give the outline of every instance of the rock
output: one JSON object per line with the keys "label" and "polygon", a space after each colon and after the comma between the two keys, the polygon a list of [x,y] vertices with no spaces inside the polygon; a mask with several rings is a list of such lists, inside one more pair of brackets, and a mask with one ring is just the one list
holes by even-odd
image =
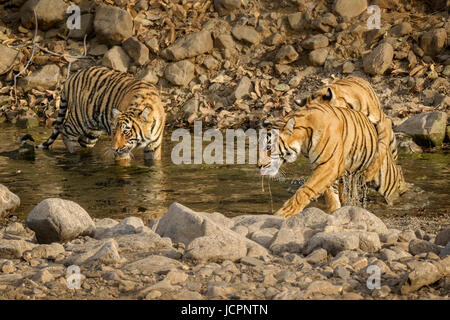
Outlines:
{"label": "rock", "polygon": [[425,55],[431,56],[435,56],[446,46],[447,38],[447,31],[443,28],[438,28],[423,34],[420,39],[420,48],[424,51]]}
{"label": "rock", "polygon": [[372,253],[377,252],[381,249],[381,245],[379,237],[377,233],[373,232],[358,232],[359,240],[359,248],[364,251],[367,252]]}
{"label": "rock", "polygon": [[15,65],[16,59],[19,55],[19,51],[15,49],[11,48],[8,47],[2,44],[0,44],[0,75],[4,74],[11,70],[11,68]]}
{"label": "rock", "polygon": [[22,256],[24,251],[29,250],[31,250],[35,245],[31,243],[27,242],[23,240],[12,240],[0,239],[0,259],[20,259]]}
{"label": "rock", "polygon": [[50,64],[44,66],[36,71],[33,72],[29,75],[23,78],[19,78],[18,85],[26,92],[35,89],[39,88],[43,90],[54,88],[59,83],[60,77],[60,70],[58,66],[54,64]]}
{"label": "rock", "polygon": [[322,48],[311,51],[309,54],[309,60],[312,66],[320,66],[324,65],[325,62],[327,57],[328,57],[328,53],[329,49],[327,48]]}
{"label": "rock", "polygon": [[446,246],[441,250],[439,255],[441,259],[443,259],[448,256],[450,256],[450,242],[448,242]]}
{"label": "rock", "polygon": [[381,75],[391,66],[394,52],[392,45],[386,42],[383,42],[373,49],[372,52],[363,57],[363,64],[364,70],[367,74],[372,75]]}
{"label": "rock", "polygon": [[395,37],[401,37],[410,34],[413,30],[411,24],[408,22],[402,22],[392,27],[389,32],[390,32],[391,35]]}
{"label": "rock", "polygon": [[176,270],[173,270],[169,271],[165,279],[169,281],[172,284],[178,284],[186,282],[187,278],[188,280],[188,276],[185,272]]}
{"label": "rock", "polygon": [[223,16],[228,14],[240,8],[242,0],[214,0],[214,7],[217,12],[218,12],[220,16]]}
{"label": "rock", "polygon": [[321,263],[325,263],[327,262],[328,254],[326,250],[322,248],[319,248],[311,253],[306,257],[306,261],[309,263],[317,264]]}
{"label": "rock", "polygon": [[269,248],[274,238],[274,234],[278,232],[278,230],[276,229],[272,229],[272,230],[265,228],[267,229],[258,230],[252,233],[250,237],[250,239],[261,245],[266,248]]}
{"label": "rock", "polygon": [[303,29],[307,26],[307,21],[305,18],[305,14],[302,12],[298,12],[296,13],[290,14],[286,17],[288,17],[288,22],[291,28],[296,31],[299,31]]}
{"label": "rock", "polygon": [[438,233],[435,239],[435,244],[444,246],[450,242],[450,228],[442,230]]}
{"label": "rock", "polygon": [[253,86],[251,81],[247,76],[243,76],[240,80],[236,86],[231,96],[231,98],[233,101],[247,97],[253,89]]}
{"label": "rock", "polygon": [[430,242],[425,240],[414,239],[409,242],[409,252],[413,255],[417,255],[423,253],[434,252],[432,253],[439,254],[440,250],[438,246]]}
{"label": "rock", "polygon": [[67,241],[83,235],[93,235],[95,228],[94,223],[87,212],[80,206],[74,202],[56,198],[50,198],[42,201],[30,212],[26,220],[27,226],[35,232],[38,243],[46,243]]}
{"label": "rock", "polygon": [[183,288],[173,296],[174,299],[179,300],[203,300],[203,297],[200,293],[196,292]]}
{"label": "rock", "polygon": [[342,65],[342,72],[348,74],[353,72],[355,68],[353,64],[354,63],[352,63],[348,61],[346,62]]}
{"label": "rock", "polygon": [[23,26],[29,29],[33,28],[35,25],[35,19],[34,12],[35,10],[39,29],[43,30],[47,30],[56,25],[62,22],[66,19],[66,14],[67,4],[62,0],[29,0],[21,7],[20,12],[20,18]]}
{"label": "rock", "polygon": [[202,30],[202,31],[190,34],[185,37],[179,39],[173,44],[166,49],[161,53],[163,57],[167,58],[169,60],[178,61],[197,56],[198,55],[206,53],[213,49],[213,41],[211,36],[211,32],[206,30]]}
{"label": "rock", "polygon": [[219,68],[220,64],[220,62],[213,57],[209,55],[207,55],[204,60],[203,63],[203,64],[207,69],[211,70],[215,70]]}
{"label": "rock", "polygon": [[129,56],[133,59],[136,64],[140,66],[145,65],[149,60],[149,49],[135,37],[130,37],[122,43],[122,47],[128,55]]}
{"label": "rock", "polygon": [[407,277],[400,290],[402,294],[407,294],[415,291],[419,289],[424,286],[429,285],[439,280],[443,276],[438,268],[433,264],[429,262],[418,262],[415,266],[413,271],[409,273]]}
{"label": "rock", "polygon": [[327,222],[327,226],[340,226],[346,229],[358,229],[370,232],[374,232],[379,234],[388,232],[388,230],[386,226],[381,219],[376,216],[368,211],[362,208],[353,206],[345,206],[333,212],[329,217]]}
{"label": "rock", "polygon": [[311,283],[307,288],[306,291],[306,295],[308,296],[320,294],[321,295],[339,295],[342,290],[342,286],[336,286],[327,281],[321,280],[317,280],[312,282]]}
{"label": "rock", "polygon": [[288,64],[297,60],[297,59],[299,55],[298,54],[292,45],[284,45],[278,52],[275,59],[278,63],[283,64]]}
{"label": "rock", "polygon": [[232,36],[238,40],[241,40],[249,44],[257,44],[261,41],[261,37],[260,35],[253,27],[240,25],[237,25],[232,28]]}
{"label": "rock", "polygon": [[0,270],[2,273],[9,274],[13,273],[17,271],[17,269],[14,265],[14,263],[10,260],[6,260],[1,266]]}
{"label": "rock", "polygon": [[54,280],[54,276],[46,269],[42,269],[32,277],[32,280],[38,283],[42,283],[44,284]]}
{"label": "rock", "polygon": [[104,241],[97,241],[90,243],[85,247],[78,248],[77,251],[80,250],[82,251],[77,254],[70,256],[65,260],[65,264],[85,265],[100,264],[108,265],[112,264],[112,265],[124,262],[124,259],[121,258],[118,250],[118,246],[117,242],[113,239],[108,239]]}
{"label": "rock", "polygon": [[103,58],[102,63],[105,66],[121,72],[127,72],[131,61],[130,58],[124,50],[119,46],[114,46],[109,50],[107,51]]}
{"label": "rock", "polygon": [[107,44],[116,45],[121,44],[126,39],[127,39],[133,35],[133,20],[130,14],[126,11],[119,8],[107,5],[100,5],[96,11],[94,22],[94,27],[97,38],[102,42]]}
{"label": "rock", "polygon": [[430,147],[442,145],[446,132],[447,114],[444,112],[435,111],[431,112],[428,112],[416,115],[408,119],[394,129],[397,131],[402,132],[411,135],[416,143],[422,146]]}
{"label": "rock", "polygon": [[150,275],[154,273],[159,274],[163,274],[167,273],[172,270],[179,268],[182,264],[176,260],[168,258],[163,256],[155,255],[151,255],[143,259],[125,265],[121,270],[131,272],[136,272],[141,274]]}
{"label": "rock", "polygon": [[232,36],[229,34],[220,34],[215,38],[214,43],[215,46],[220,49],[224,49],[229,51],[232,52],[236,50],[235,47],[235,43]]}
{"label": "rock", "polygon": [[132,234],[138,233],[145,226],[141,218],[135,217],[127,217],[117,224],[111,224],[111,228],[106,228],[104,227],[99,229],[96,224],[95,238],[98,239],[117,237],[121,235]]}
{"label": "rock", "polygon": [[379,235],[380,239],[383,243],[392,244],[396,243],[398,239],[398,237],[401,231],[399,230],[393,229],[389,229],[388,231]]}
{"label": "rock", "polygon": [[392,247],[389,249],[385,248],[380,250],[380,255],[379,253],[380,259],[381,259],[385,261],[393,261],[412,256],[410,254],[399,247]]}
{"label": "rock", "polygon": [[301,41],[301,46],[305,49],[309,50],[313,50],[327,47],[329,43],[329,41],[327,37],[321,34],[317,35],[315,35],[310,37],[302,42]]}
{"label": "rock", "polygon": [[334,268],[333,272],[333,276],[336,277],[340,278],[344,280],[350,278],[350,271],[346,268],[340,265],[335,268]]}
{"label": "rock", "polygon": [[188,119],[192,116],[198,112],[199,108],[199,100],[195,97],[193,97],[190,99],[183,105],[182,110],[184,114],[184,118],[187,119]]}
{"label": "rock", "polygon": [[6,186],[0,184],[0,218],[4,216],[9,212],[12,211],[17,208],[20,204],[20,198],[9,190]]}
{"label": "rock", "polygon": [[416,236],[414,231],[412,230],[405,230],[401,232],[400,231],[399,237],[399,241],[404,242],[409,242],[414,239],[416,239]]}
{"label": "rock", "polygon": [[336,13],[345,18],[352,18],[358,16],[366,10],[368,5],[366,0],[335,0],[333,8]]}
{"label": "rock", "polygon": [[157,252],[165,256],[161,250],[168,249],[173,249],[172,245],[172,241],[168,238],[162,238],[157,234],[150,230],[143,229],[146,231],[135,234],[129,234],[118,236],[114,238],[117,242],[119,246],[119,253],[148,252]]}
{"label": "rock", "polygon": [[64,248],[61,244],[57,243],[54,243],[50,244],[45,244],[39,245],[35,247],[31,250],[31,254],[33,258],[48,259],[56,259],[57,256],[65,252]]}
{"label": "rock", "polygon": [[182,60],[184,61],[179,61],[171,64],[166,67],[164,74],[165,78],[173,84],[181,86],[187,86],[194,77],[194,72],[195,68],[193,64],[188,60]]}
{"label": "rock", "polygon": [[94,15],[90,13],[85,13],[87,14],[82,14],[80,17],[80,29],[71,29],[69,32],[68,37],[74,39],[83,40],[85,36],[89,36],[92,32],[93,31],[93,27]]}

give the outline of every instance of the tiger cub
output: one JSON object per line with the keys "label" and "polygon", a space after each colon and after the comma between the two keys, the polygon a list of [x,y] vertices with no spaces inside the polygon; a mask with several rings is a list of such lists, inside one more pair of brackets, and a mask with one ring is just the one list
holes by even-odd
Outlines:
{"label": "tiger cub", "polygon": [[337,79],[330,85],[320,89],[311,96],[307,101],[316,101],[333,107],[350,108],[361,112],[366,115],[375,126],[378,134],[378,151],[372,163],[365,173],[367,182],[372,181],[379,170],[387,153],[390,151],[395,162],[398,157],[397,144],[395,136],[392,129],[392,121],[386,116],[382,110],[380,102],[375,92],[370,83],[359,77],[350,76],[344,79]]}
{"label": "tiger cub", "polygon": [[[328,213],[341,207],[340,198],[344,198],[334,187],[339,179],[348,174],[362,173],[367,170],[377,154],[378,135],[376,129],[365,115],[361,112],[347,108],[331,107],[313,100],[305,106],[283,120],[284,126],[280,129],[273,145],[260,151],[258,166],[261,170],[266,170],[271,175],[275,175],[278,170],[272,170],[274,165],[279,167],[285,162],[294,162],[300,153],[309,159],[313,169],[312,175],[283,206],[276,214],[284,217],[288,217],[300,212],[314,199],[324,193]],[[379,185],[378,192],[388,199],[392,199],[405,182],[400,167],[396,166],[391,155],[385,157],[380,173],[384,183]]]}
{"label": "tiger cub", "polygon": [[47,148],[53,143],[60,134],[69,152],[73,152],[79,147],[93,147],[102,133],[112,134],[112,149],[117,160],[122,159],[128,159],[133,148],[144,148],[145,159],[161,160],[161,146],[165,124],[166,114],[157,90],[152,84],[137,80],[128,74],[103,67],[96,66],[81,70],[71,75],[65,83],[61,96],[61,105],[52,135],[38,147]]}

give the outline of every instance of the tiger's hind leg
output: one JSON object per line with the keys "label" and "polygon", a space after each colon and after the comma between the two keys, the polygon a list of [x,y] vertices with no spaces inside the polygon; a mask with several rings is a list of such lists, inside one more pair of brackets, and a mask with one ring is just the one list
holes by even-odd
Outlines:
{"label": "tiger's hind leg", "polygon": [[324,193],[325,202],[327,207],[326,209],[327,213],[331,213],[340,208],[341,207],[340,190],[339,184],[340,183],[336,182],[335,183],[326,189]]}

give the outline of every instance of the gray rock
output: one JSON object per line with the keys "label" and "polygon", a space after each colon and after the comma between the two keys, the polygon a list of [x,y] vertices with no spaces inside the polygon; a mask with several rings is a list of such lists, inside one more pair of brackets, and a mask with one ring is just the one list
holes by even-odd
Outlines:
{"label": "gray rock", "polygon": [[67,8],[67,4],[62,0],[29,0],[21,7],[20,11],[20,15],[21,21],[23,26],[29,29],[33,28],[35,24],[35,20],[34,11],[36,12],[37,21],[40,30],[47,30],[56,25],[64,21],[66,17],[65,12]]}
{"label": "gray rock", "polygon": [[2,217],[8,213],[8,212],[12,211],[20,205],[20,198],[9,190],[6,186],[0,184],[0,217]]}
{"label": "gray rock", "polygon": [[166,67],[164,74],[165,78],[173,84],[180,86],[187,86],[194,77],[194,73],[195,69],[194,65],[188,60],[183,60],[171,64]]}
{"label": "gray rock", "polygon": [[232,36],[238,40],[241,40],[249,44],[258,44],[261,40],[261,36],[253,27],[240,25],[237,25],[232,28]]}
{"label": "gray rock", "polygon": [[246,227],[253,232],[265,228],[275,228],[279,229],[285,220],[284,218],[276,216],[263,214],[259,215],[243,215],[232,218],[235,228],[241,226]]}
{"label": "gray rock", "polygon": [[414,231],[412,230],[405,230],[401,232],[400,231],[399,237],[399,241],[402,242],[409,242],[414,239],[416,239],[416,236]]}
{"label": "gray rock", "polygon": [[110,228],[105,228],[103,227],[100,231],[96,226],[95,238],[100,239],[116,237],[121,235],[132,234],[138,233],[144,226],[142,219],[135,217],[127,217],[117,224],[115,224]]}
{"label": "gray rock", "polygon": [[105,66],[121,72],[127,72],[131,61],[130,57],[127,54],[120,46],[114,46],[109,50],[107,51],[103,58],[102,63]]}
{"label": "gray rock", "polygon": [[362,208],[353,206],[345,206],[335,211],[329,216],[327,224],[329,226],[340,226],[346,229],[358,229],[370,232],[375,232],[379,234],[388,232],[388,230],[386,226],[381,219],[376,216],[368,211]]}
{"label": "gray rock", "polygon": [[367,74],[374,75],[381,75],[392,65],[393,55],[394,51],[392,45],[386,42],[383,42],[373,49],[372,52],[363,57],[363,64],[364,70]]}
{"label": "gray rock", "polygon": [[242,0],[214,0],[214,6],[215,10],[219,13],[220,16],[223,16],[235,11],[241,7],[241,4]]}
{"label": "gray rock", "polygon": [[80,17],[80,29],[71,29],[69,32],[68,37],[74,39],[83,40],[85,36],[89,36],[93,31],[94,27],[93,28],[94,15],[90,13],[85,13],[87,14],[82,14]]}
{"label": "gray rock", "polygon": [[402,294],[407,294],[415,291],[419,289],[424,286],[429,285],[437,281],[443,277],[443,275],[437,267],[433,264],[429,262],[418,262],[415,266],[413,271],[409,273],[407,277],[400,290]]}
{"label": "gray rock", "polygon": [[102,42],[113,45],[117,45],[123,43],[121,42],[133,35],[133,20],[130,14],[126,11],[116,7],[106,5],[102,5],[97,8],[94,23],[94,27],[97,38]]}
{"label": "gray rock", "polygon": [[150,230],[144,229],[146,231],[135,234],[130,234],[118,236],[114,238],[117,242],[119,246],[119,254],[125,253],[148,252],[156,253],[157,252],[161,253],[161,249],[172,249],[172,241],[166,237],[162,238],[157,234]]}
{"label": "gray rock", "polygon": [[0,44],[0,75],[4,74],[11,70],[15,63],[16,59],[19,55],[19,51],[15,49],[7,47],[7,46]]}
{"label": "gray rock", "polygon": [[183,105],[182,110],[184,114],[184,118],[187,119],[198,112],[199,108],[199,100],[195,97],[193,97],[190,99]]}
{"label": "gray rock", "polygon": [[278,63],[283,64],[288,64],[295,61],[298,57],[299,55],[298,54],[292,45],[286,45],[282,47],[281,47],[276,56],[275,59]]}
{"label": "gray rock", "polygon": [[94,238],[99,239],[101,239],[103,235],[104,234],[119,223],[119,222],[110,218],[102,218],[104,219],[96,220],[95,223],[95,231]]}
{"label": "gray rock", "polygon": [[231,97],[233,101],[240,99],[242,99],[249,95],[252,90],[253,90],[253,86],[251,81],[247,76],[243,76],[236,86],[233,92]]}
{"label": "gray rock", "polygon": [[318,295],[316,294],[323,295],[339,295],[342,290],[342,286],[337,286],[327,281],[323,280],[316,280],[312,282],[309,285],[306,290],[306,295],[309,296]]}
{"label": "gray rock", "polygon": [[224,49],[229,51],[232,52],[236,50],[235,45],[235,43],[232,36],[229,34],[220,34],[215,38],[214,43],[215,47],[219,48],[220,49]]}
{"label": "gray rock", "polygon": [[442,230],[438,233],[435,239],[435,244],[444,246],[448,243],[450,242],[450,228]]}
{"label": "gray rock", "polygon": [[389,229],[386,233],[382,233],[379,235],[380,239],[383,243],[392,244],[396,243],[401,232],[400,230],[393,229]]}
{"label": "gray rock", "polygon": [[310,37],[302,42],[301,41],[301,46],[305,49],[309,50],[313,50],[321,48],[324,48],[328,46],[329,42],[328,38],[326,36],[319,34],[320,35],[315,35]]}
{"label": "gray rock", "polygon": [[408,22],[402,22],[392,27],[389,32],[390,32],[391,35],[395,37],[401,37],[410,34],[413,30],[411,24]]}
{"label": "gray rock", "polygon": [[309,254],[316,249],[323,248],[332,255],[334,256],[341,251],[346,250],[351,250],[359,248],[359,237],[357,233],[350,231],[343,231],[339,232],[328,233],[324,232],[320,232],[311,237],[312,238],[308,241],[305,253]]}
{"label": "gray rock", "polygon": [[303,29],[307,26],[307,19],[305,18],[305,14],[302,12],[298,12],[296,13],[290,14],[286,17],[288,17],[288,22],[291,28],[296,31],[299,31]]}
{"label": "gray rock", "polygon": [[389,249],[385,248],[380,250],[379,257],[384,261],[393,261],[408,257],[412,257],[411,256],[410,254],[399,247],[392,247]]}
{"label": "gray rock", "polygon": [[29,242],[22,240],[12,240],[0,239],[0,259],[19,259],[21,258],[24,251],[30,250],[36,245]]}
{"label": "gray rock", "polygon": [[122,47],[128,55],[132,58],[136,65],[137,65],[141,66],[146,64],[149,60],[149,49],[135,37],[130,37],[122,43]]}
{"label": "gray rock", "polygon": [[116,264],[124,262],[124,259],[121,258],[118,249],[118,245],[116,241],[112,239],[108,239],[104,241],[95,241],[91,246],[91,244],[80,250],[84,250],[81,253],[75,254],[71,256],[65,260],[65,264],[85,265],[100,264],[108,265],[112,264]]}
{"label": "gray rock", "polygon": [[377,252],[381,249],[381,245],[379,237],[377,233],[373,232],[357,232],[357,233],[359,237],[359,248],[364,251],[367,252],[372,253]]}
{"label": "gray rock", "polygon": [[320,66],[324,65],[326,60],[328,56],[329,49],[327,48],[322,48],[311,51],[309,54],[309,60],[312,66]]}
{"label": "gray rock", "polygon": [[348,74],[353,72],[355,68],[355,67],[352,62],[347,61],[343,64],[342,68],[342,72]]}
{"label": "gray rock", "polygon": [[336,13],[345,18],[352,18],[358,16],[366,10],[368,5],[366,0],[335,0],[333,8]]}
{"label": "gray rock", "polygon": [[158,54],[159,52],[159,46],[158,39],[154,37],[150,37],[152,38],[146,38],[144,41],[145,44],[150,50],[153,54]]}
{"label": "gray rock", "polygon": [[216,70],[220,66],[220,62],[210,55],[207,55],[204,60],[203,63],[203,64],[207,69],[212,70]]}
{"label": "gray rock", "polygon": [[54,64],[50,64],[44,66],[36,71],[33,72],[29,75],[23,78],[20,78],[18,82],[18,86],[22,87],[25,92],[29,91],[32,89],[40,88],[43,90],[54,88],[59,83],[60,77],[60,70],[58,66]]}
{"label": "gray rock", "polygon": [[163,256],[155,255],[151,255],[143,259],[125,265],[122,269],[124,271],[142,273],[140,274],[150,275],[154,273],[159,274],[163,274],[167,273],[172,270],[174,270],[182,266],[181,263],[173,259],[168,258]]}
{"label": "gray rock", "polygon": [[148,66],[141,70],[136,74],[136,78],[140,80],[148,82],[153,84],[157,84],[159,80],[159,78],[157,74],[151,65],[148,65]]}
{"label": "gray rock", "polygon": [[327,262],[328,254],[326,250],[322,248],[320,248],[315,250],[306,257],[306,261],[309,263],[317,264],[321,263],[325,263]]}
{"label": "gray rock", "polygon": [[57,243],[54,243],[50,244],[45,244],[39,245],[35,247],[31,250],[31,254],[33,258],[50,259],[54,259],[59,255],[65,252],[64,248],[61,244]]}
{"label": "gray rock", "polygon": [[446,45],[447,41],[447,31],[443,28],[438,28],[423,34],[420,39],[420,48],[424,51],[425,55],[434,56],[438,54]]}
{"label": "gray rock", "polygon": [[444,112],[435,111],[419,114],[411,117],[395,128],[396,131],[403,132],[412,136],[415,142],[420,145],[428,147],[438,146],[442,145],[446,132],[447,114]]}
{"label": "gray rock", "polygon": [[438,246],[428,241],[424,240],[416,239],[414,239],[409,242],[409,252],[413,255],[417,255],[423,253],[434,252],[432,253],[439,254],[440,250]]}
{"label": "gray rock", "polygon": [[28,227],[33,230],[39,243],[47,243],[65,241],[73,239],[81,235],[93,235],[95,230],[95,225],[87,212],[80,206],[74,202],[56,198],[50,198],[42,201],[29,213],[26,222]]}
{"label": "gray rock", "polygon": [[334,268],[333,272],[333,276],[336,277],[346,280],[346,279],[350,278],[350,271],[346,268],[340,265],[335,268]]}
{"label": "gray rock", "polygon": [[252,233],[250,237],[250,239],[261,245],[266,248],[269,248],[274,238],[274,234],[278,232],[278,229],[273,229],[271,230],[267,228],[266,229],[258,230]]}
{"label": "gray rock", "polygon": [[46,268],[39,271],[34,275],[33,274],[32,280],[38,283],[42,283],[44,284],[54,280],[55,279],[53,275],[49,272],[47,268]]}
{"label": "gray rock", "polygon": [[202,31],[190,34],[185,37],[179,39],[173,44],[166,49],[161,53],[163,57],[168,58],[166,59],[177,61],[197,56],[198,55],[209,52],[213,49],[213,41],[211,36],[211,32],[206,30],[202,30]]}
{"label": "gray rock", "polygon": [[446,246],[441,250],[439,255],[441,259],[443,259],[448,256],[450,256],[450,242],[448,242]]}

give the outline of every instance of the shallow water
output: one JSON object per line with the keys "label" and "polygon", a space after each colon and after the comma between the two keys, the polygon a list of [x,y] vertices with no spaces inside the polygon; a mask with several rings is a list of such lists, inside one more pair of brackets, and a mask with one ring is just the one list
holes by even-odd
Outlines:
{"label": "shallow water", "polygon": [[[135,158],[131,162],[130,166],[120,166],[104,154],[110,143],[109,137],[100,140],[94,148],[73,154],[67,153],[61,139],[57,140],[50,151],[36,150],[35,161],[15,160],[0,155],[0,182],[21,198],[21,206],[14,212],[23,219],[34,206],[45,198],[58,197],[75,201],[88,211],[91,216],[119,218],[130,215],[152,214],[160,215],[166,212],[168,206],[175,200],[195,210],[211,212],[217,211],[229,216],[245,214],[270,214],[272,210],[276,211],[291,195],[297,187],[289,183],[290,179],[305,178],[311,173],[306,159],[300,159],[297,163],[288,165],[284,168],[286,181],[270,181],[271,198],[267,179],[262,190],[261,177],[255,165],[174,165],[170,158],[171,149],[178,142],[171,142],[167,134],[167,138],[163,148],[163,160],[160,166],[144,161],[142,151],[138,150],[134,151]],[[425,213],[430,214],[449,214],[449,154],[437,153],[417,156],[401,156],[400,161],[407,181],[414,184],[416,191],[412,191],[392,207],[383,204],[383,199],[377,196],[369,198],[368,209],[380,215]],[[18,148],[20,138],[26,133],[31,133],[38,144],[43,141],[51,134],[51,129],[45,128],[24,129],[8,124],[1,124],[0,129],[0,152],[10,151]],[[312,206],[324,207],[320,198]]]}

